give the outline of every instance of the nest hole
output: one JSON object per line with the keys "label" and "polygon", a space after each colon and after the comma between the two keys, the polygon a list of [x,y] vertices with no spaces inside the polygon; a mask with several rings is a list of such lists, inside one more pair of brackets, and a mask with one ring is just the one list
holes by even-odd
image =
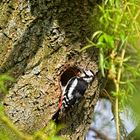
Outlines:
{"label": "nest hole", "polygon": [[62,73],[62,74],[60,78],[60,82],[63,87],[67,84],[67,83],[72,77],[77,76],[80,74],[80,69],[76,66],[72,66],[68,68]]}

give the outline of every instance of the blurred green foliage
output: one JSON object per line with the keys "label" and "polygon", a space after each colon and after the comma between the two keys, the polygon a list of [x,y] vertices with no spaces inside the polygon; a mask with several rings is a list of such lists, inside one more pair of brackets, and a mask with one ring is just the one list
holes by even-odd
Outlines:
{"label": "blurred green foliage", "polygon": [[140,76],[140,49],[137,43],[140,37],[140,23],[139,19],[140,15],[140,8],[139,1],[133,0],[127,0],[129,1],[123,0],[124,1],[116,0],[103,0],[101,5],[99,5],[99,9],[101,13],[101,17],[99,19],[99,23],[101,24],[101,28],[93,33],[92,37],[88,41],[87,46],[83,47],[81,51],[83,51],[89,48],[94,47],[99,49],[99,64],[101,71],[103,77],[106,77],[107,81],[113,81],[109,83],[114,83],[114,89],[108,90],[109,95],[115,98],[113,103],[114,111],[114,115],[116,122],[117,136],[117,140],[121,139],[120,138],[120,128],[121,124],[119,114],[125,106],[130,105],[131,103],[136,105],[134,108],[139,115],[140,113],[139,109],[140,101],[139,103],[140,96],[137,91],[139,91],[138,85],[140,85],[140,80],[139,82]]}

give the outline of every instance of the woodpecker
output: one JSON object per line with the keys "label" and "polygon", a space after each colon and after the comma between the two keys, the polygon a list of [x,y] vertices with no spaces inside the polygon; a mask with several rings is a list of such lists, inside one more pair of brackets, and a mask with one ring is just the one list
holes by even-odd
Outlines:
{"label": "woodpecker", "polygon": [[58,110],[54,115],[52,119],[54,120],[58,120],[58,118],[60,110],[62,111],[62,112],[67,110],[67,109],[71,107],[80,100],[83,96],[88,87],[92,82],[93,81],[95,76],[93,72],[90,70],[83,69],[82,68],[81,73],[79,76],[75,76],[70,79],[69,80],[66,85],[62,90],[62,95],[58,106]]}

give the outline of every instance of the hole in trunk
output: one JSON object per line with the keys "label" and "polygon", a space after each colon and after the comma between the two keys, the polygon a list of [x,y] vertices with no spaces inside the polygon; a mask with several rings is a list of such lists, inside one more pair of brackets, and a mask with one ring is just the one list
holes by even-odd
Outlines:
{"label": "hole in trunk", "polygon": [[76,66],[72,66],[68,68],[62,73],[62,74],[60,78],[60,82],[62,87],[64,87],[67,83],[72,77],[77,76],[80,74],[80,68],[79,68]]}

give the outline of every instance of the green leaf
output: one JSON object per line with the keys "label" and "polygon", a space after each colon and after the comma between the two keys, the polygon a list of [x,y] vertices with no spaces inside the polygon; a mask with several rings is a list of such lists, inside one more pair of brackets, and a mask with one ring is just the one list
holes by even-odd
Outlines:
{"label": "green leaf", "polygon": [[83,47],[80,51],[81,52],[92,47],[96,46],[96,44],[92,41],[88,39],[87,40],[89,44]]}
{"label": "green leaf", "polygon": [[92,35],[91,40],[93,40],[96,36],[96,38],[100,38],[99,37],[103,32],[104,31],[99,31],[101,30],[97,31]]}
{"label": "green leaf", "polygon": [[[97,45],[93,43],[88,45],[87,45],[83,47],[80,51],[81,52],[94,46],[95,46]],[[94,44],[94,45],[93,46],[93,44]]]}
{"label": "green leaf", "polygon": [[99,65],[100,63],[101,72],[103,76],[104,77],[105,77],[104,66],[104,55],[102,47],[100,50],[100,61]]}
{"label": "green leaf", "polygon": [[111,36],[105,33],[104,36],[103,36],[105,41],[108,46],[108,48],[114,48],[114,40],[113,36]]}

